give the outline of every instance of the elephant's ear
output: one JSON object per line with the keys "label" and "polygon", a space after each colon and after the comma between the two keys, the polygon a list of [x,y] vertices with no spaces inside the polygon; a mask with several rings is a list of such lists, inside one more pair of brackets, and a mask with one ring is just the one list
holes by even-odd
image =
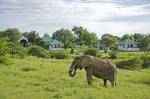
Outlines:
{"label": "elephant's ear", "polygon": [[93,62],[91,57],[89,56],[82,56],[80,61],[81,63],[82,68],[86,67],[92,64]]}

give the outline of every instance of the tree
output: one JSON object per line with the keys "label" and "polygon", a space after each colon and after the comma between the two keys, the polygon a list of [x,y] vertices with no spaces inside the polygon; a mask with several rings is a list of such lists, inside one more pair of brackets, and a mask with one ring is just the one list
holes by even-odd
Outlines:
{"label": "tree", "polygon": [[134,36],[133,35],[125,34],[124,34],[121,39],[121,41],[129,39],[130,40],[134,40]]}
{"label": "tree", "polygon": [[137,42],[140,42],[144,39],[145,35],[140,33],[136,33],[132,36],[134,36],[134,40]]}
{"label": "tree", "polygon": [[30,32],[24,32],[22,35],[28,39],[29,41],[30,42],[34,45],[39,45],[37,46],[45,47],[45,43],[44,42],[36,31],[32,31]]}
{"label": "tree", "polygon": [[88,32],[84,32],[83,34],[83,38],[81,39],[83,39],[83,43],[87,46],[95,45],[97,42],[97,37],[95,33],[91,33],[87,31]]}
{"label": "tree", "polygon": [[150,34],[148,34],[148,36],[147,34],[141,42],[141,46],[142,50],[146,51],[150,51]]}
{"label": "tree", "polygon": [[17,43],[21,36],[21,34],[18,29],[14,28],[8,28],[8,29],[2,32],[1,33],[1,37],[7,37],[11,43],[12,42]]}
{"label": "tree", "polygon": [[71,47],[72,43],[74,40],[74,38],[72,32],[67,29],[61,28],[61,29],[56,31],[56,32],[53,33],[52,38],[57,40],[63,43],[65,48]]}
{"label": "tree", "polygon": [[134,36],[134,40],[137,42],[139,42],[138,46],[139,48],[140,46],[141,50],[143,45],[142,44],[143,38],[144,40],[145,35],[140,33],[136,33],[132,36]]}
{"label": "tree", "polygon": [[83,42],[84,44],[83,39],[83,35],[86,31],[87,32],[85,28],[80,26],[74,26],[72,30],[76,36],[76,43],[83,46]]}
{"label": "tree", "polygon": [[6,37],[4,35],[4,31],[0,31],[0,37]]}
{"label": "tree", "polygon": [[26,32],[22,33],[23,36],[27,38],[28,38],[29,32]]}
{"label": "tree", "polygon": [[116,44],[117,42],[117,37],[115,36],[110,35],[112,34],[105,34],[103,35],[102,36],[102,37],[100,41],[101,46],[102,45],[105,45],[106,49],[107,52],[108,48],[114,48],[118,45]]}
{"label": "tree", "polygon": [[97,41],[97,37],[95,33],[92,33],[90,32],[85,28],[81,26],[74,26],[72,30],[73,31],[75,35],[76,43],[82,46],[83,46],[83,44],[87,46],[95,45]]}
{"label": "tree", "polygon": [[36,45],[43,47],[47,46],[45,44],[45,42],[41,39],[43,38],[37,37],[35,41],[36,43]]}
{"label": "tree", "polygon": [[34,45],[36,45],[37,42],[36,41],[37,38],[39,38],[39,36],[37,32],[35,31],[31,31],[30,33],[29,31],[28,37],[27,37],[29,41],[30,42]]}

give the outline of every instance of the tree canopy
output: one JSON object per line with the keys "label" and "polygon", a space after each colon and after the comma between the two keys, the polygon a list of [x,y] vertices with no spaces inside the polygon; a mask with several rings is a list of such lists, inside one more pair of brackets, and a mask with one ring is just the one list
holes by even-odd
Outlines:
{"label": "tree canopy", "polygon": [[[109,47],[115,49],[117,48],[117,42],[126,40],[128,39],[137,42],[139,42],[138,47],[140,47],[141,50],[145,51],[150,49],[150,35],[148,34],[137,33],[131,34],[124,34],[122,37],[114,36],[110,34],[106,34],[102,35],[101,39],[99,40],[96,34],[87,30],[85,27],[79,26],[73,26],[73,28],[71,30],[62,28],[58,30],[52,34],[52,38],[57,40],[63,43],[65,48],[73,47],[75,45],[85,46],[89,46],[89,47],[94,45],[94,46],[96,45],[98,41],[100,41],[100,44],[104,45],[108,48]],[[8,29],[1,31],[0,32],[0,36],[1,38],[6,37],[8,38],[8,42],[10,47],[14,47],[15,44],[17,44],[22,35],[25,36],[32,45],[38,45],[44,47],[45,47],[45,43],[44,42],[37,31],[33,31],[21,33],[18,29],[14,28],[8,28]]]}
{"label": "tree canopy", "polygon": [[93,33],[89,32],[86,28],[79,26],[74,26],[72,30],[73,31],[75,35],[75,39],[77,44],[81,45],[85,44],[83,45],[90,46],[96,44],[97,40],[97,37],[95,33]]}
{"label": "tree canopy", "polygon": [[68,29],[61,28],[61,29],[56,31],[56,32],[53,33],[52,38],[57,40],[63,43],[65,48],[71,47],[71,43],[72,41],[73,43],[74,39],[72,32]]}
{"label": "tree canopy", "polygon": [[129,39],[130,40],[134,40],[134,36],[129,34],[124,34],[121,39],[121,41]]}
{"label": "tree canopy", "polygon": [[141,45],[141,49],[145,51],[150,51],[150,34],[149,34],[145,36],[141,42],[142,44]]}
{"label": "tree canopy", "polygon": [[[102,36],[100,42],[100,43],[104,45],[108,48],[108,47],[113,48],[116,46],[118,38],[115,36],[110,35],[112,34],[105,34],[103,35]],[[107,50],[108,50],[108,49],[107,48]]]}
{"label": "tree canopy", "polygon": [[15,28],[9,28],[5,30],[0,32],[0,36],[3,37],[7,37],[8,38],[10,42],[14,42],[17,43],[21,36],[21,34],[19,30]]}
{"label": "tree canopy", "polygon": [[39,37],[39,33],[35,31],[31,31],[29,32],[24,32],[22,35],[27,38],[29,42],[33,45],[38,45],[44,47],[45,45],[40,36]]}

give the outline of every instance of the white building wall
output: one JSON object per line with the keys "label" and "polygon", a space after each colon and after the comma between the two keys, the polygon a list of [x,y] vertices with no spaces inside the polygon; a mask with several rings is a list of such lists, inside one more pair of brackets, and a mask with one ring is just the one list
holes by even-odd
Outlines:
{"label": "white building wall", "polygon": [[140,48],[125,48],[122,46],[118,46],[118,50],[123,51],[140,51]]}
{"label": "white building wall", "polygon": [[62,50],[62,48],[60,47],[55,48],[55,45],[49,45],[49,50]]}

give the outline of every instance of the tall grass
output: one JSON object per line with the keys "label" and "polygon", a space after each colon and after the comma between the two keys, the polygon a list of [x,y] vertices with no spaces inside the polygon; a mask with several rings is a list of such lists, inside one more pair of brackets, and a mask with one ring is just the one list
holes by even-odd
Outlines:
{"label": "tall grass", "polygon": [[56,99],[54,98],[61,99],[149,99],[150,97],[150,71],[149,69],[145,69],[137,71],[119,70],[118,71],[117,87],[112,89],[110,83],[108,83],[108,88],[103,88],[103,84],[102,80],[93,77],[93,82],[91,87],[88,86],[86,81],[85,72],[84,70],[78,71],[75,77],[69,77],[68,72],[69,66],[72,62],[72,58],[60,60],[56,59],[45,59],[33,57],[27,57],[23,59],[13,59],[13,64],[7,66],[3,65],[0,66],[0,99]]}

